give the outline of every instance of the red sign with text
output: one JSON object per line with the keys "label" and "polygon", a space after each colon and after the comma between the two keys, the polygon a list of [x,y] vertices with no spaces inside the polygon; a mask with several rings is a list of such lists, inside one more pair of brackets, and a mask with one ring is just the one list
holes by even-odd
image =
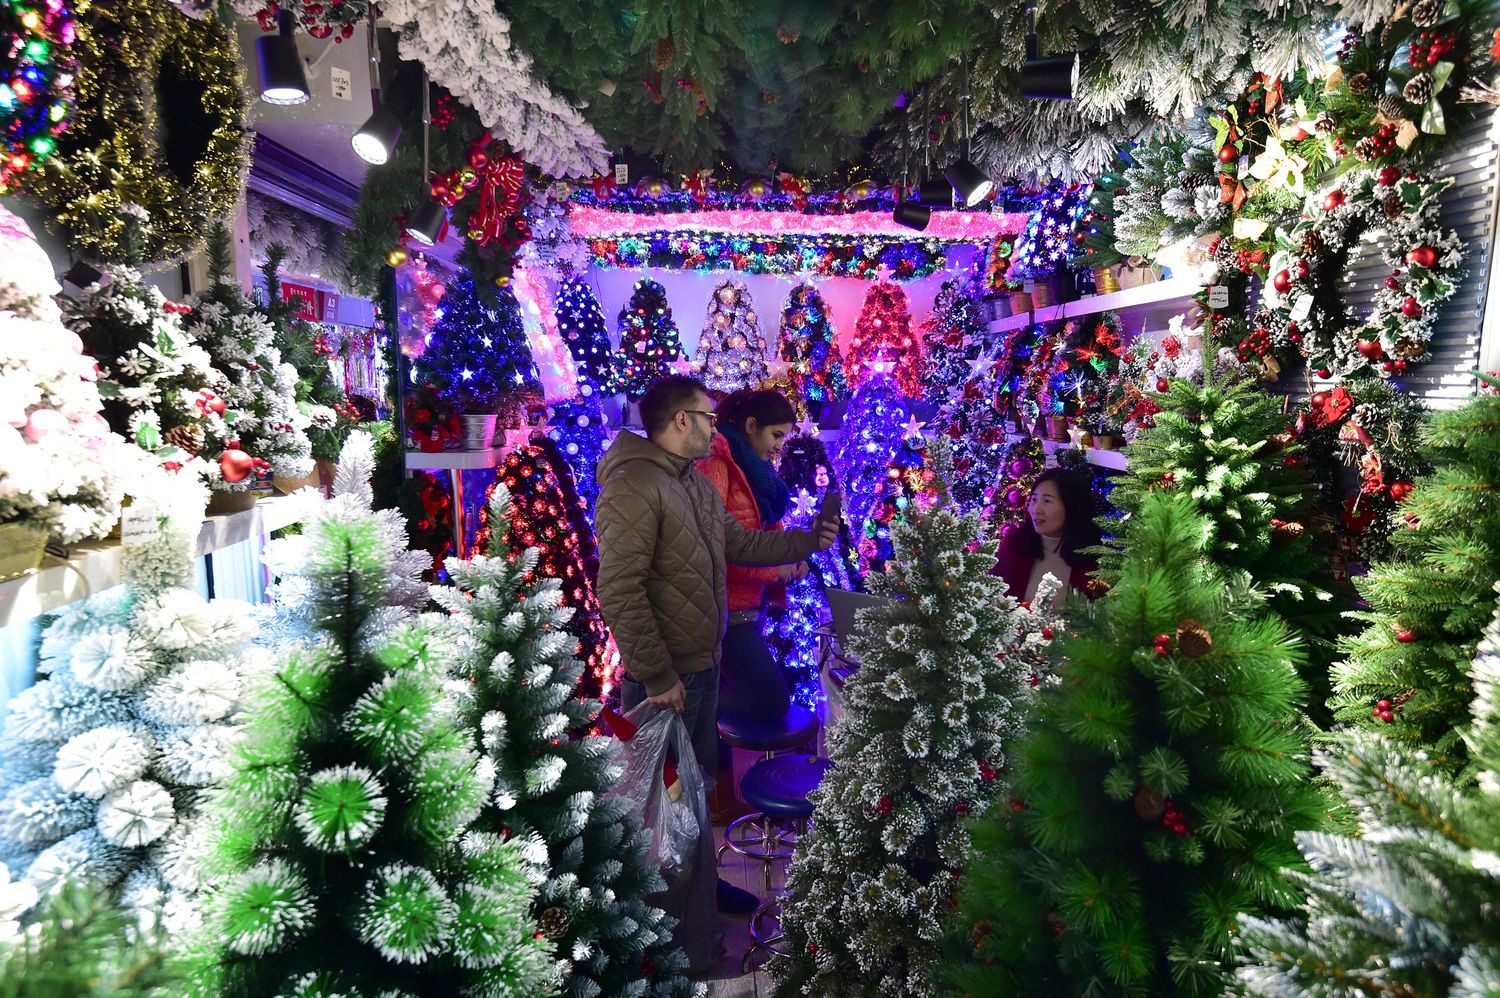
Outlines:
{"label": "red sign with text", "polygon": [[284,281],[281,285],[282,297],[284,301],[295,301],[299,306],[297,317],[307,321],[319,323],[336,323],[338,319],[340,296],[337,292],[320,290],[309,286]]}

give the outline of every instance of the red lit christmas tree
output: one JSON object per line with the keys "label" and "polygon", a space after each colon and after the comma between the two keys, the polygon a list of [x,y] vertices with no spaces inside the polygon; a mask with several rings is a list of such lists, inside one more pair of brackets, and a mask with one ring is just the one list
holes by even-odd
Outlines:
{"label": "red lit christmas tree", "polygon": [[876,372],[891,374],[904,394],[912,398],[920,397],[923,391],[922,380],[924,365],[921,342],[913,330],[908,296],[900,286],[888,280],[879,280],[867,292],[856,326],[846,361],[846,375],[852,387],[857,388]]}
{"label": "red lit christmas tree", "polygon": [[663,286],[651,279],[642,279],[635,284],[632,296],[618,316],[619,346],[614,363],[615,379],[613,391],[625,393],[631,401],[638,401],[652,382],[667,372],[668,364],[683,357],[678,331]]}

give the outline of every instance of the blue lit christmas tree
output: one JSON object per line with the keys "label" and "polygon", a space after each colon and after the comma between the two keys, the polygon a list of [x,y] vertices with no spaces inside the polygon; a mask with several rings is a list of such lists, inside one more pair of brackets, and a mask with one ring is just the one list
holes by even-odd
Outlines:
{"label": "blue lit christmas tree", "polygon": [[599,394],[592,393],[549,407],[546,434],[556,445],[572,471],[578,492],[587,505],[584,514],[591,525],[593,521],[593,507],[599,491],[596,468],[605,447],[606,425]]}
{"label": "blue lit christmas tree", "polygon": [[652,382],[666,372],[670,363],[683,357],[679,335],[663,286],[651,279],[642,279],[636,283],[631,297],[618,316],[619,347],[615,357],[615,391],[625,393],[632,402],[638,401]]}
{"label": "blue lit christmas tree", "polygon": [[[603,309],[589,284],[581,277],[574,275],[565,279],[558,291],[554,305],[559,332],[573,358],[579,379],[581,394],[590,395],[612,384],[614,380],[614,360]],[[582,392],[585,381],[591,386],[589,392]]]}
{"label": "blue lit christmas tree", "polygon": [[861,527],[887,477],[887,469],[902,444],[905,425],[910,417],[906,402],[897,389],[895,381],[888,373],[871,373],[854,393],[845,416],[844,425],[835,460],[839,475],[844,484],[844,510],[849,523],[857,528]]}
{"label": "blue lit christmas tree", "polygon": [[922,424],[913,417],[903,428],[904,435],[888,466],[863,523],[859,547],[861,567],[866,572],[883,572],[893,553],[892,531],[898,523],[907,522],[912,513],[928,508],[938,500],[938,485],[926,459],[927,443],[921,435]]}
{"label": "blue lit christmas tree", "polygon": [[539,387],[540,382],[525,333],[519,304],[510,289],[496,289],[492,302],[481,297],[472,278],[466,274],[446,289],[423,353],[412,365],[414,381],[433,384],[442,396],[462,413],[494,413],[501,397],[520,387]]}
{"label": "blue lit christmas tree", "polygon": [[826,303],[813,284],[805,283],[796,286],[789,294],[783,307],[779,336],[779,352],[781,359],[789,365],[792,382],[815,419],[820,418],[824,405],[848,398],[848,386],[843,369],[843,361],[836,344],[836,332],[830,320]]}

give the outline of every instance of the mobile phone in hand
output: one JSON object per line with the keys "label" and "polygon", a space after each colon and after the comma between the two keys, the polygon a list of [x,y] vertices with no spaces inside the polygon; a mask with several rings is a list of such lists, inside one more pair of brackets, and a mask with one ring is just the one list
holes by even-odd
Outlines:
{"label": "mobile phone in hand", "polygon": [[841,504],[841,495],[838,491],[830,489],[823,495],[819,510],[818,518],[821,522],[839,525],[842,513]]}

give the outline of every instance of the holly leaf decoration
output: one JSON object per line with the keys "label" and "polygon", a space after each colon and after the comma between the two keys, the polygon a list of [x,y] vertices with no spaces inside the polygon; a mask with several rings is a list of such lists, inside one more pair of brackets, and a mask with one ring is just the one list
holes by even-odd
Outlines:
{"label": "holly leaf decoration", "polygon": [[1446,134],[1446,127],[1444,111],[1440,103],[1435,98],[1425,108],[1421,122],[1421,128],[1425,133],[1438,135]]}
{"label": "holly leaf decoration", "polygon": [[1455,68],[1453,63],[1444,61],[1436,64],[1430,71],[1433,82],[1433,94],[1440,93],[1449,81]]}
{"label": "holly leaf decoration", "polygon": [[1223,147],[1227,139],[1230,125],[1224,117],[1217,115],[1209,117],[1209,122],[1213,128],[1215,133],[1215,141],[1214,146],[1216,150]]}

